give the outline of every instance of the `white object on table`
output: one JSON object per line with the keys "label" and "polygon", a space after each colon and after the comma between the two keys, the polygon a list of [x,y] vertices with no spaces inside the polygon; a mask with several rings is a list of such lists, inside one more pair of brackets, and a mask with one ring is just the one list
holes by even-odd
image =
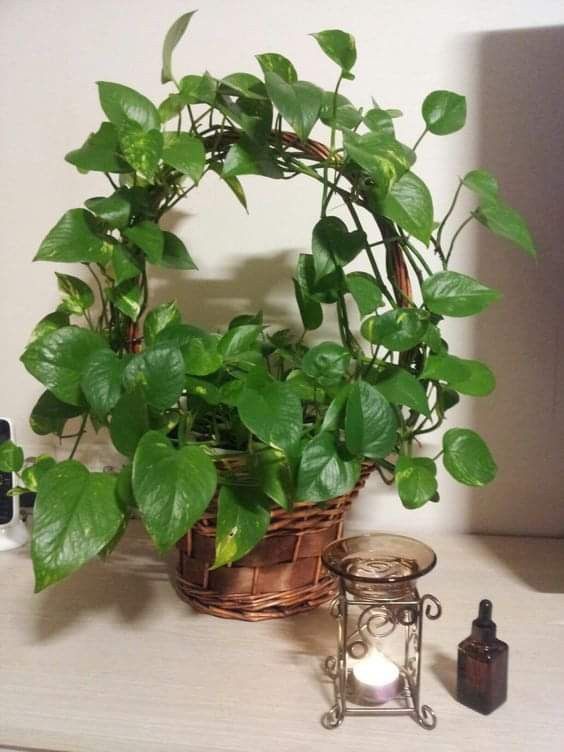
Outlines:
{"label": "white object on table", "polygon": [[365,657],[359,660],[353,665],[352,672],[354,679],[354,688],[357,699],[373,704],[383,704],[397,696],[401,685],[399,667],[379,650],[374,648],[369,651]]}
{"label": "white object on table", "polygon": [[[12,506],[13,512],[12,519],[7,523],[0,526],[0,552],[15,549],[27,543],[29,536],[25,523],[20,519],[20,506],[18,496],[12,497]],[[10,439],[15,442],[15,436],[13,424],[8,418],[0,417],[0,419],[8,423],[10,430]],[[16,481],[14,474],[12,472],[12,487],[15,487]]]}

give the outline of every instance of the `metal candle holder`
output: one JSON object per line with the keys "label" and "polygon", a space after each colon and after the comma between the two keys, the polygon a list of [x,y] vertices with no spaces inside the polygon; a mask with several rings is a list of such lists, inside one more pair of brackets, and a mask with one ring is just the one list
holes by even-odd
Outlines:
{"label": "metal candle holder", "polygon": [[[323,563],[338,578],[338,593],[331,606],[331,613],[337,620],[338,637],[336,655],[325,658],[324,668],[334,685],[335,703],[321,720],[326,729],[338,728],[347,715],[375,716],[386,715],[410,715],[423,729],[432,730],[436,725],[436,716],[429,706],[420,704],[422,634],[424,617],[434,620],[440,617],[442,610],[439,600],[430,594],[419,595],[415,580],[428,572],[436,565],[436,555],[428,546],[412,538],[382,533],[337,540],[328,546],[323,554]],[[374,685],[363,683],[372,668]]]}

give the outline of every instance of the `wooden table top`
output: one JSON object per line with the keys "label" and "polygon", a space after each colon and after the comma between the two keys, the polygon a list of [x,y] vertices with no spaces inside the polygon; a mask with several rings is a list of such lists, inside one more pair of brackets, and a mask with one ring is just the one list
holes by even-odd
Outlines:
{"label": "wooden table top", "polygon": [[[463,535],[425,537],[438,554],[438,567],[421,582],[421,591],[433,593],[443,602],[443,618],[425,625],[422,678],[422,701],[432,706],[439,720],[436,730],[427,733],[408,718],[346,718],[343,726],[333,732],[322,729],[319,718],[331,703],[331,688],[320,672],[321,659],[334,650],[335,626],[326,608],[288,619],[254,624],[223,620],[195,613],[175,595],[169,580],[170,563],[154,554],[136,522],[109,562],[96,561],[66,582],[33,596],[31,566],[26,549],[0,554],[0,750],[78,752],[284,752],[347,751],[378,748],[404,752],[531,752],[563,749],[564,728],[564,541],[553,539]],[[457,703],[453,697],[457,643],[468,635],[479,599],[492,598],[499,637],[510,644],[509,700],[490,716],[482,716]]]}

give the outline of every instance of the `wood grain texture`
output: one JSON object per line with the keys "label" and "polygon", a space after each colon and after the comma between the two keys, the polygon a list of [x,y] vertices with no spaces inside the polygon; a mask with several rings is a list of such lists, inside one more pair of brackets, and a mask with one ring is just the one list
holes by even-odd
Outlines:
{"label": "wood grain texture", "polygon": [[[421,582],[421,590],[437,594],[444,606],[443,619],[425,624],[422,699],[433,707],[439,719],[436,731],[424,732],[408,718],[348,718],[337,731],[325,731],[318,720],[330,703],[330,686],[320,677],[320,660],[334,648],[334,625],[325,608],[286,620],[253,624],[227,621],[195,613],[175,596],[169,581],[168,563],[153,554],[140,528],[134,525],[110,562],[95,562],[66,582],[35,597],[32,593],[32,571],[26,550],[1,554],[0,673],[0,750],[27,748],[68,752],[265,752],[306,752],[378,748],[409,752],[491,752],[495,751],[530,752],[560,749],[564,726],[564,543],[560,540],[472,536],[427,536],[438,555],[438,568]],[[480,598],[492,598],[500,637],[510,644],[509,700],[488,718],[477,714],[453,700],[457,643],[467,635]]]}

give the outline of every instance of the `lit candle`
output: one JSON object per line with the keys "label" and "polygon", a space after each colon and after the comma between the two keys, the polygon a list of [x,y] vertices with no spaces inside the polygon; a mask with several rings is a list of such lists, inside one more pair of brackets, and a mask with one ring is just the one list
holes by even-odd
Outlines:
{"label": "lit candle", "polygon": [[355,693],[359,702],[371,704],[382,704],[394,698],[399,692],[401,684],[400,672],[398,666],[378,650],[371,650],[364,658],[355,663],[352,670]]}

